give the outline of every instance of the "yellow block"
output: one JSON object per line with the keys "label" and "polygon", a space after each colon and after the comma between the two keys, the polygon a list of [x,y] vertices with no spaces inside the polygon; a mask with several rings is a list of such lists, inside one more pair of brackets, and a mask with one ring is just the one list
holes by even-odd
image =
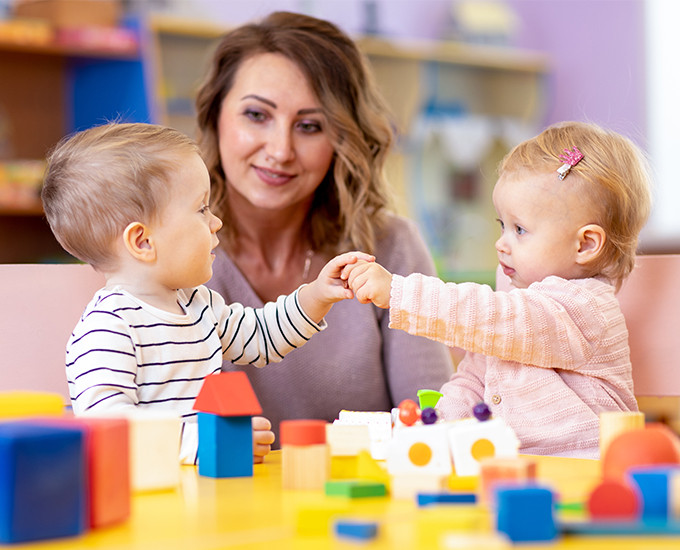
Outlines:
{"label": "yellow block", "polygon": [[65,406],[63,397],[58,394],[47,392],[19,391],[11,391],[7,392],[0,392],[0,419],[18,418],[32,416],[60,416],[64,414]]}
{"label": "yellow block", "polygon": [[330,461],[330,479],[352,479],[357,478],[357,456],[331,456]]}
{"label": "yellow block", "polygon": [[332,524],[337,518],[348,515],[349,509],[349,505],[334,505],[319,504],[309,507],[302,507],[297,510],[296,523],[296,530],[299,535],[314,536],[328,536],[331,531]]}

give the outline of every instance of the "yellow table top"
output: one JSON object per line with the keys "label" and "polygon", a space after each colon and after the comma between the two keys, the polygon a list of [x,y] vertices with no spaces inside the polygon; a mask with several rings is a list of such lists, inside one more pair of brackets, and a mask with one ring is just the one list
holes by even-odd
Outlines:
{"label": "yellow table top", "polygon": [[[134,494],[131,519],[117,526],[92,530],[80,537],[50,540],[30,545],[12,546],[23,549],[127,549],[200,550],[228,548],[249,549],[356,549],[358,544],[337,538],[330,532],[316,536],[298,533],[296,525],[300,510],[333,509],[346,518],[377,521],[379,537],[359,546],[374,549],[397,548],[401,549],[476,548],[487,550],[511,547],[495,537],[491,515],[481,506],[434,506],[419,508],[414,501],[389,498],[349,499],[341,497],[328,497],[321,491],[285,491],[281,489],[281,453],[276,450],[267,457],[264,464],[255,465],[253,478],[216,479],[200,476],[194,466],[182,466],[180,486],[174,490]],[[599,473],[599,461],[547,457],[531,457],[536,459],[538,479],[555,487],[561,502],[582,501],[597,481]],[[529,549],[554,548],[604,549],[616,546],[617,550],[680,549],[680,537],[660,536],[561,536],[556,542],[544,545],[524,545]]]}

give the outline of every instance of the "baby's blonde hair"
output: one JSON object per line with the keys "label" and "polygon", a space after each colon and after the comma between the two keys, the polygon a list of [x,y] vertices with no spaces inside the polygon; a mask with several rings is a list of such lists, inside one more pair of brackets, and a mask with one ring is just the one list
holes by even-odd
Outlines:
{"label": "baby's blonde hair", "polygon": [[168,201],[170,176],[190,154],[199,154],[198,147],[192,139],[177,130],[156,125],[139,123],[110,123],[85,130],[62,140],[49,155],[41,196],[48,223],[60,244],[72,255],[98,269],[112,268],[115,257],[115,243],[129,223],[136,221],[147,223],[154,221]]}
{"label": "baby's blonde hair", "polygon": [[[523,170],[545,173],[552,171],[555,175],[555,185],[574,185],[591,201],[596,218],[593,222],[601,226],[606,233],[607,238],[602,251],[589,266],[592,276],[601,275],[607,277],[618,289],[634,267],[639,235],[649,216],[651,208],[651,182],[649,166],[645,155],[630,139],[591,123],[565,122],[551,126],[537,136],[516,146],[502,161],[499,170],[499,176]],[[565,162],[559,157],[567,150],[571,152],[576,146],[585,157],[570,172],[561,182],[556,171]]]}

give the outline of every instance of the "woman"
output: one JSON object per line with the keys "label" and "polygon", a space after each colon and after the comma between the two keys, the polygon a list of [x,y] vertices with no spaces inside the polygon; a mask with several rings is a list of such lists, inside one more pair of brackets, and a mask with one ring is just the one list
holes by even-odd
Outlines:
{"label": "woman", "polygon": [[[199,139],[212,179],[211,209],[225,221],[209,285],[230,301],[257,306],[314,279],[326,261],[341,251],[356,249],[371,252],[383,266],[403,275],[416,271],[434,274],[433,261],[413,223],[388,212],[388,189],[381,173],[393,136],[387,110],[355,44],[332,23],[300,14],[276,12],[257,24],[244,25],[225,35],[217,48],[206,80],[199,91],[197,100]],[[380,309],[348,300],[336,305],[326,319],[329,327],[274,368],[247,373],[275,433],[282,418],[336,419],[340,410],[388,410],[423,388],[439,389],[452,373],[451,357],[446,346],[388,328],[389,317]],[[241,368],[225,362],[227,371]]]}

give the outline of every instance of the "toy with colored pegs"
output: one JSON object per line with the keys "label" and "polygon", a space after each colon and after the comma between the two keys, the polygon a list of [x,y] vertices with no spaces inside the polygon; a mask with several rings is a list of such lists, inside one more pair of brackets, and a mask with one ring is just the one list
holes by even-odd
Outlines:
{"label": "toy with colored pegs", "polygon": [[487,421],[491,417],[491,413],[490,409],[487,404],[483,402],[480,402],[473,407],[473,415],[477,420],[482,421]]}
{"label": "toy with colored pegs", "polygon": [[399,412],[399,419],[403,424],[407,426],[411,426],[415,424],[420,418],[421,412],[414,400],[406,399],[401,401],[398,408]]}

